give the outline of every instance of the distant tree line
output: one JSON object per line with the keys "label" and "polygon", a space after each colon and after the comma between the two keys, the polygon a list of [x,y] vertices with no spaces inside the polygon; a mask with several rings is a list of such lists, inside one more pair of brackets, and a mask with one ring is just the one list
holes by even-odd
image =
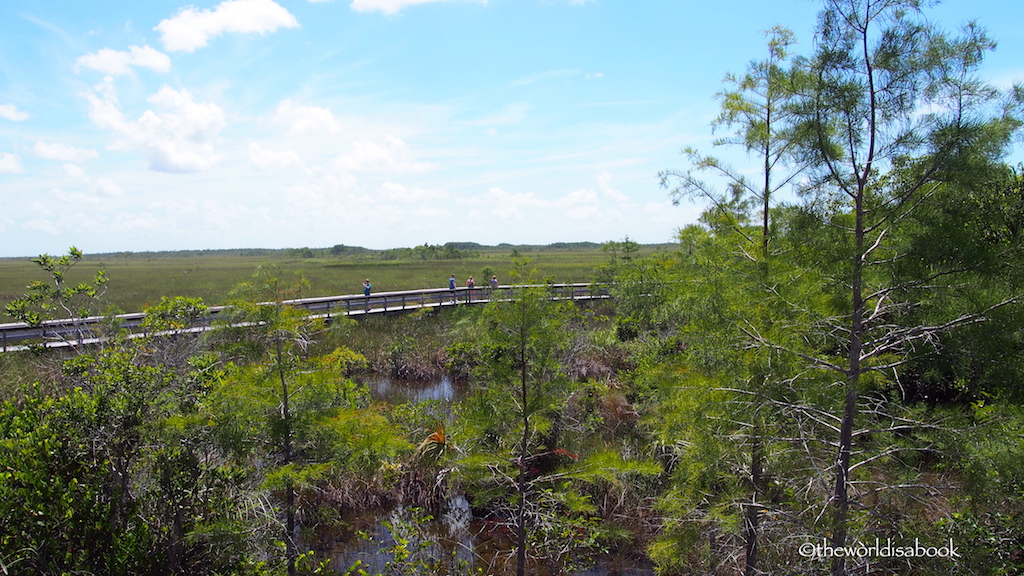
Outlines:
{"label": "distant tree line", "polygon": [[[83,253],[83,258],[88,260],[118,258],[127,260],[134,259],[217,256],[257,257],[320,258],[351,256],[355,257],[378,258],[385,260],[406,259],[458,259],[478,256],[482,253],[509,253],[513,250],[523,253],[542,252],[586,251],[606,250],[607,243],[583,242],[557,242],[543,245],[502,243],[495,245],[485,245],[474,242],[449,242],[442,245],[424,245],[410,248],[406,247],[379,250],[358,246],[339,244],[328,247],[303,247],[278,249],[254,248],[184,250],[134,252],[130,251],[99,253]],[[636,245],[646,248],[671,249],[675,247],[674,243]]]}
{"label": "distant tree line", "polygon": [[449,243],[444,245],[433,245],[425,244],[411,248],[399,248],[382,251],[379,255],[380,260],[396,260],[401,259],[424,260],[455,260],[479,256],[479,252],[456,248],[453,244]]}

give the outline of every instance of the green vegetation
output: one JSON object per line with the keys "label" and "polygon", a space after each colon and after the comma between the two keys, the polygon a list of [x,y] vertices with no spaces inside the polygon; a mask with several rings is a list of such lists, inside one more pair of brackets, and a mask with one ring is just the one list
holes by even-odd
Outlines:
{"label": "green vegetation", "polygon": [[[115,255],[84,255],[80,264],[68,272],[68,282],[90,282],[97,269],[105,270],[108,279],[118,289],[109,291],[99,312],[104,312],[107,306],[126,312],[141,311],[145,306],[157,304],[163,296],[180,296],[203,299],[208,306],[224,304],[231,289],[248,278],[258,265],[272,265],[281,269],[283,274],[300,273],[309,282],[308,297],[360,293],[363,280],[371,277],[375,292],[427,288],[445,288],[450,275],[454,273],[461,286],[471,274],[481,284],[494,273],[505,284],[511,271],[509,255],[513,249],[532,259],[534,265],[558,282],[588,282],[594,280],[595,270],[609,260],[598,244],[587,244],[583,246],[557,245],[550,247],[505,247],[488,250],[473,248],[474,256],[455,260],[424,260],[414,257],[383,261],[378,254],[343,253],[298,259],[284,251],[262,251],[257,255],[243,255],[241,251],[212,251],[185,256],[174,253],[134,253],[126,258]],[[0,259],[0,302],[6,303],[23,296],[26,286],[38,279],[38,266],[29,259]],[[646,254],[665,249],[665,246],[644,246],[642,252]]]}
{"label": "green vegetation", "polygon": [[44,254],[32,261],[50,276],[46,281],[37,280],[30,283],[24,295],[9,302],[5,307],[7,314],[16,320],[32,326],[40,326],[44,321],[58,319],[70,321],[74,328],[73,340],[80,340],[86,337],[89,331],[79,320],[94,313],[95,304],[105,290],[108,280],[103,270],[97,272],[91,284],[87,282],[71,283],[68,277],[71,270],[83,257],[83,252],[72,246],[67,255],[56,257]]}
{"label": "green vegetation", "polygon": [[[148,323],[162,338],[112,339],[95,348],[14,353],[0,359],[0,569],[9,574],[232,574],[369,573],[302,549],[319,529],[344,526],[355,512],[387,513],[392,538],[374,541],[388,560],[381,574],[565,574],[608,558],[669,576],[696,574],[1016,574],[1024,571],[1024,172],[1001,160],[1020,129],[1024,89],[1002,93],[974,77],[990,41],[972,24],[955,38],[931,28],[913,1],[826,0],[812,55],[792,54],[793,33],[780,28],[768,33],[768,57],[728,80],[716,126],[730,133],[716,143],[748,152],[763,172],[734,169],[712,155],[686,149],[689,170],[664,172],[663,184],[677,200],[700,198],[708,203],[698,223],[683,228],[673,249],[655,250],[628,240],[534,252],[512,246],[492,250],[469,243],[416,247],[392,262],[377,253],[344,246],[279,255],[127,258],[102,262],[108,275],[92,278],[80,252],[35,260],[50,283],[13,296],[12,313],[84,314],[88,306],[66,304],[72,296],[95,306],[108,276],[111,296],[120,289],[117,268],[143,272],[208,261],[224,265],[207,271],[215,302],[228,302],[231,324],[200,335],[183,331],[208,302],[166,280],[142,298],[115,296],[109,303],[152,302]],[[511,301],[386,317],[318,323],[283,304],[290,297],[354,291],[367,275],[381,289],[440,286],[452,272],[533,284]],[[392,404],[374,400],[365,382],[378,376],[427,381],[445,373],[464,391],[450,401]],[[548,300],[543,279],[609,281],[615,300],[580,304]],[[477,521],[474,555],[464,556],[436,522],[462,497]],[[786,183],[799,183],[799,195],[786,199]]]}
{"label": "green vegetation", "polygon": [[[664,173],[662,182],[680,198],[697,195],[712,201],[701,226],[688,227],[682,234],[689,287],[677,296],[704,313],[685,322],[700,333],[688,338],[690,373],[680,379],[693,394],[668,397],[664,439],[693,446],[679,451],[678,495],[665,499],[666,510],[703,520],[671,527],[654,550],[660,564],[682,571],[693,561],[716,567],[736,546],[714,544],[732,536],[743,543],[743,573],[754,575],[764,566],[796,565],[790,551],[777,546],[788,534],[806,534],[836,549],[904,534],[946,536],[919,517],[947,497],[957,500],[958,515],[980,501],[949,487],[958,485],[957,467],[968,465],[945,443],[971,421],[971,402],[986,401],[1013,407],[1014,394],[923,399],[906,392],[932,386],[921,379],[939,366],[966,363],[985,371],[992,369],[951,353],[947,343],[961,341],[960,330],[1005,315],[1019,316],[1020,290],[1016,266],[990,264],[1017,261],[1021,247],[1016,225],[991,231],[993,238],[980,238],[971,225],[935,229],[934,213],[955,197],[967,222],[1006,222],[994,212],[1015,209],[1019,175],[999,162],[1021,124],[1022,90],[1002,94],[976,79],[977,66],[993,44],[975,25],[966,26],[961,37],[950,37],[928,25],[915,2],[825,1],[812,56],[789,58],[790,32],[774,30],[769,43],[769,59],[755,64],[724,93],[721,123],[736,132],[718,143],[739,145],[763,159],[763,185],[711,158],[688,150],[692,171]],[[866,567],[896,570],[898,562],[833,555],[817,559],[818,569],[842,576]],[[776,200],[779,183],[798,181],[803,201],[787,205]],[[948,559],[942,569],[926,560],[913,562],[910,571],[951,573],[959,564]],[[697,410],[713,415],[705,427],[674,419]],[[725,195],[697,176],[709,171],[727,180]],[[937,242],[926,256],[915,239],[922,232]],[[992,330],[1019,335],[1020,324],[1007,322]],[[739,449],[722,443],[723,438],[740,438]],[[990,569],[1015,571],[1010,562]]]}

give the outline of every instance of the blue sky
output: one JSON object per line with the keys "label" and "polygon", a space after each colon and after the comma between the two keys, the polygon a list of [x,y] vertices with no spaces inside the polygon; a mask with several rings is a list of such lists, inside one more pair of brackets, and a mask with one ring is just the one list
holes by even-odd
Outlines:
{"label": "blue sky", "polygon": [[[633,239],[644,243],[671,242],[677,228],[695,220],[699,206],[672,206],[656,175],[660,170],[685,167],[678,151],[688,145],[711,151],[709,123],[718,110],[714,96],[726,72],[743,72],[747,62],[764,54],[764,30],[782,24],[797,33],[797,52],[809,53],[817,3],[803,0],[700,2],[677,0],[257,0],[143,1],[5,0],[0,6],[0,257],[62,252],[72,244],[88,252],[351,245],[379,248],[457,241],[532,243]],[[953,0],[929,11],[931,18],[950,30],[975,17],[1000,44],[984,66],[987,78],[1001,87],[1024,78],[1024,4],[1018,0],[971,2]]]}

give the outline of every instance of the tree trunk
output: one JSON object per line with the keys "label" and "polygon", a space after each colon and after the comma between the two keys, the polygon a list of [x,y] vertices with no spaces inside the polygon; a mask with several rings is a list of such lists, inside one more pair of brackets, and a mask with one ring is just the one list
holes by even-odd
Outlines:
{"label": "tree trunk", "polygon": [[[286,466],[292,462],[292,444],[288,385],[283,360],[283,354],[281,338],[277,335],[276,342],[276,353],[282,398],[282,418],[284,422],[284,436],[282,444],[283,459]],[[291,478],[286,480],[285,493],[286,532],[285,537],[287,568],[288,576],[295,576],[296,572],[297,549],[295,541],[295,492]]]}
{"label": "tree trunk", "polygon": [[[852,308],[848,354],[848,370],[846,376],[843,417],[841,423],[838,456],[836,464],[835,488],[833,498],[833,530],[832,545],[836,548],[846,546],[848,535],[849,488],[849,476],[851,464],[852,438],[859,391],[859,378],[862,372],[861,362],[864,328],[863,267],[865,257],[864,196],[864,183],[860,182],[855,199],[855,226],[854,233],[855,249],[851,275],[851,294]],[[839,556],[834,559],[832,566],[832,576],[847,576],[845,557]]]}
{"label": "tree trunk", "polygon": [[759,497],[761,490],[763,474],[763,451],[760,427],[755,426],[751,451],[751,479],[752,489],[751,502],[747,504],[744,527],[745,551],[745,576],[753,576],[757,573],[758,553],[759,519],[760,508]]}
{"label": "tree trunk", "polygon": [[518,484],[519,502],[517,525],[517,576],[525,576],[526,552],[526,497],[527,485],[526,474],[529,434],[528,383],[526,357],[526,349],[527,341],[525,332],[521,336],[520,354],[520,368],[521,372],[520,393],[520,398],[522,405],[522,420],[523,430],[520,447]]}

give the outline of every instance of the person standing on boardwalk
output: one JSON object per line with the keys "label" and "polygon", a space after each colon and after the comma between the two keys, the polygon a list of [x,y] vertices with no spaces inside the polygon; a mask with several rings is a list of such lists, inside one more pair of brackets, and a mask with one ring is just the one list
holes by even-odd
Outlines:
{"label": "person standing on boardwalk", "polygon": [[457,286],[457,282],[454,274],[453,273],[449,279],[449,290],[451,290],[451,301],[454,302],[456,301],[456,297],[455,292]]}
{"label": "person standing on boardwalk", "polygon": [[368,297],[370,296],[372,286],[369,279],[367,278],[362,285],[363,287],[364,296],[366,297],[366,310],[369,310],[369,301]]}
{"label": "person standing on boardwalk", "polygon": [[473,277],[474,276],[470,276],[466,283],[467,288],[469,289],[468,294],[468,301],[471,302],[473,295],[473,290],[475,287],[475,281]]}

